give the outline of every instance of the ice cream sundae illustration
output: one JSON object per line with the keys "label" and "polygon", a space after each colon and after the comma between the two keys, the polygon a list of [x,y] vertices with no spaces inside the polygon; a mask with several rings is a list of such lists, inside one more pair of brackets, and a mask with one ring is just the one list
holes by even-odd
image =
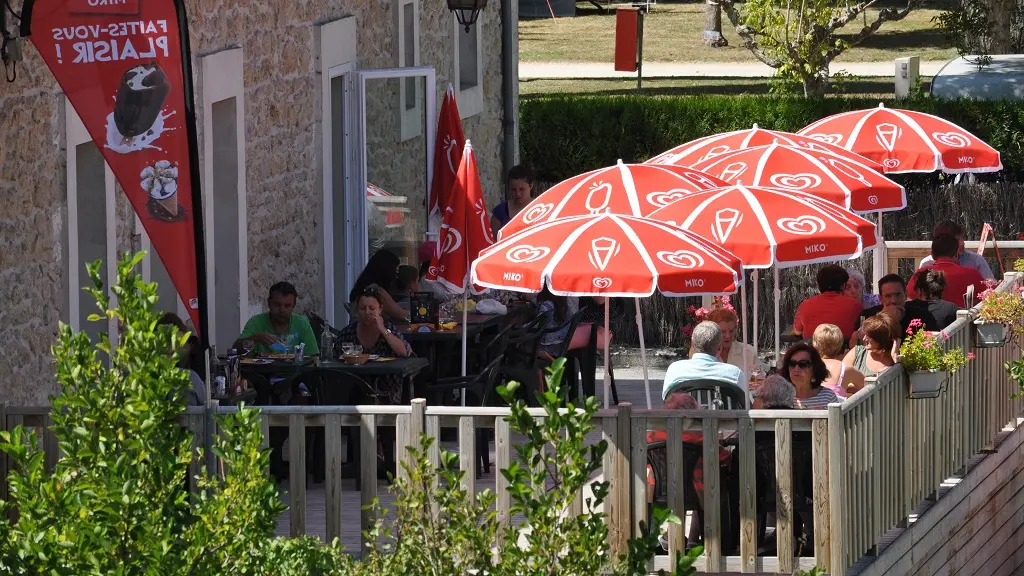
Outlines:
{"label": "ice cream sundae illustration", "polygon": [[182,218],[181,207],[178,201],[178,168],[168,160],[161,160],[144,168],[140,175],[142,189],[151,196],[147,205],[151,214],[155,217],[164,220],[177,220]]}
{"label": "ice cream sundae illustration", "polygon": [[166,131],[165,122],[175,112],[165,113],[162,109],[166,101],[171,87],[166,75],[156,62],[133,67],[124,72],[117,90],[113,112],[107,116],[107,147],[121,154],[135,152],[148,148],[159,149],[152,144]]}

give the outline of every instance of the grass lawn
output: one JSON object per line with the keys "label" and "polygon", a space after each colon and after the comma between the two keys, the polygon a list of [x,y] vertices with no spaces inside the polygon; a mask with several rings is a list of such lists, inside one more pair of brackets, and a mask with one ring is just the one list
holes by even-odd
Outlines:
{"label": "grass lawn", "polygon": [[[570,18],[521,20],[519,25],[520,57],[522,61],[559,61],[612,62],[614,57],[615,10],[602,13],[586,2],[577,4],[577,17]],[[730,44],[726,48],[711,48],[704,46],[701,39],[704,25],[704,2],[667,2],[661,0],[645,18],[644,41],[644,62],[756,62],[752,54],[740,46],[740,41],[723,13],[723,32]],[[917,55],[923,60],[946,60],[956,57],[956,52],[930,20],[942,11],[930,9],[917,9],[900,22],[884,24],[875,35],[840,56],[837,60],[851,62],[888,61],[900,56]],[[861,19],[847,26],[851,35],[864,26]],[[868,22],[872,21],[879,10],[868,10]]]}
{"label": "grass lawn", "polygon": [[[701,78],[668,78],[644,79],[642,91],[636,91],[636,79],[521,79],[519,85],[521,99],[528,99],[558,93],[597,95],[621,95],[640,94],[658,96],[703,95],[753,95],[769,93],[769,81],[764,78]],[[828,96],[850,95],[868,97],[893,97],[894,85],[892,80],[856,79],[843,81],[838,90],[830,90]],[[926,91],[930,85],[931,77],[920,77]]]}

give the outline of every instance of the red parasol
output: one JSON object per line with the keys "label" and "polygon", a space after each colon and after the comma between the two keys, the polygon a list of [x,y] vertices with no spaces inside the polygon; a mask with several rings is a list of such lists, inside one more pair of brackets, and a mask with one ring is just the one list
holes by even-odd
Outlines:
{"label": "red parasol", "polygon": [[906,196],[904,188],[855,158],[799,147],[774,144],[768,146],[749,148],[732,152],[695,164],[693,168],[706,172],[734,184],[774,187],[802,191],[828,200],[857,212],[874,212],[899,210],[906,207]]}

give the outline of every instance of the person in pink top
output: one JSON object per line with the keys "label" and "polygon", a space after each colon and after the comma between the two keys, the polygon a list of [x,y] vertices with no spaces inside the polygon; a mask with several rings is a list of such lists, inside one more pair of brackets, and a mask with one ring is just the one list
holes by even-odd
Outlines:
{"label": "person in pink top", "polygon": [[806,339],[811,337],[819,324],[833,324],[839,327],[845,337],[849,337],[856,329],[859,316],[863,308],[863,303],[855,298],[843,294],[844,287],[849,278],[847,271],[838,265],[826,265],[818,273],[816,279],[820,294],[803,301],[797,309],[793,326],[793,333]]}
{"label": "person in pink top", "polygon": [[[959,243],[955,236],[944,235],[933,238],[931,250],[933,263],[921,267],[917,273],[926,270],[934,270],[943,272],[946,283],[941,298],[961,308],[965,307],[964,298],[970,285],[974,287],[975,301],[969,304],[973,305],[977,300],[977,296],[985,290],[984,277],[976,269],[958,264],[957,258]],[[915,282],[920,275],[915,274],[908,286],[908,293],[913,297],[919,297]]]}

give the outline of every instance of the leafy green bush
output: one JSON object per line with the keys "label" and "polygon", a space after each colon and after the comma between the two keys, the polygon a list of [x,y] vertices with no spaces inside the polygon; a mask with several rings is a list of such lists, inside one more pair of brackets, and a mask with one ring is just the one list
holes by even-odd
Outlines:
{"label": "leafy green bush", "polygon": [[[337,541],[325,546],[314,538],[276,538],[273,530],[284,507],[266,472],[270,454],[262,449],[259,412],[243,406],[237,413],[219,417],[213,451],[223,464],[222,474],[197,476],[193,493],[188,490],[188,466],[204,460],[201,452],[191,450],[192,436],[180,423],[188,381],[171,352],[180,349],[187,336],[157,324],[156,285],[143,283],[135,271],[143,254],[121,261],[114,291],[119,304],[112,309],[99,278],[100,262],[88,266],[100,312],[93,321],[115,320],[121,329],[116,349],[103,334],[98,345],[63,324],[53,353],[61,389],[50,414],[61,454],[53,470],[46,470],[37,435],[20,427],[2,435],[0,447],[14,462],[9,476],[10,502],[0,502],[0,575],[35,576],[238,576],[351,576],[428,574],[531,575],[549,574],[590,575],[609,567],[621,575],[645,574],[657,547],[657,531],[647,527],[620,558],[610,559],[603,514],[588,512],[570,518],[564,514],[586,484],[592,487],[594,508],[608,495],[609,482],[591,482],[606,449],[605,443],[587,447],[585,440],[597,402],[587,398],[580,410],[559,411],[562,361],[557,362],[541,399],[547,418],[533,419],[522,401],[513,402],[509,427],[527,436],[526,444],[517,447],[519,461],[503,471],[513,503],[511,511],[526,518],[519,527],[500,524],[492,509],[493,493],[469,494],[462,488],[463,473],[453,471],[457,456],[441,451],[441,466],[435,470],[427,456],[432,440],[424,437],[404,480],[396,481],[398,521],[390,528],[379,520],[367,536],[376,543],[360,561],[342,553]],[[678,557],[675,575],[691,575],[699,549]],[[653,527],[679,520],[663,509],[656,509]],[[512,399],[515,384],[501,392]]]}
{"label": "leafy green bush", "polygon": [[99,276],[100,262],[91,263],[88,269],[99,311],[90,321],[114,319],[120,328],[119,345],[114,348],[104,333],[95,348],[85,332],[76,333],[63,324],[53,351],[61,392],[52,399],[51,424],[62,455],[51,472],[46,470],[36,434],[20,427],[3,435],[1,447],[15,464],[8,478],[16,521],[0,523],[0,573],[24,576],[265,574],[279,576],[338,573],[350,560],[310,539],[279,540],[272,537],[278,515],[285,509],[264,472],[269,456],[262,450],[258,413],[250,408],[220,419],[221,431],[212,449],[224,461],[224,477],[199,476],[194,496],[187,489],[188,464],[203,455],[191,451],[192,435],[179,424],[190,379],[177,366],[171,351],[180,349],[186,339],[169,326],[157,326],[156,285],[143,283],[135,270],[144,254],[138,254],[119,263],[117,284],[112,288],[119,305],[112,309]]}

